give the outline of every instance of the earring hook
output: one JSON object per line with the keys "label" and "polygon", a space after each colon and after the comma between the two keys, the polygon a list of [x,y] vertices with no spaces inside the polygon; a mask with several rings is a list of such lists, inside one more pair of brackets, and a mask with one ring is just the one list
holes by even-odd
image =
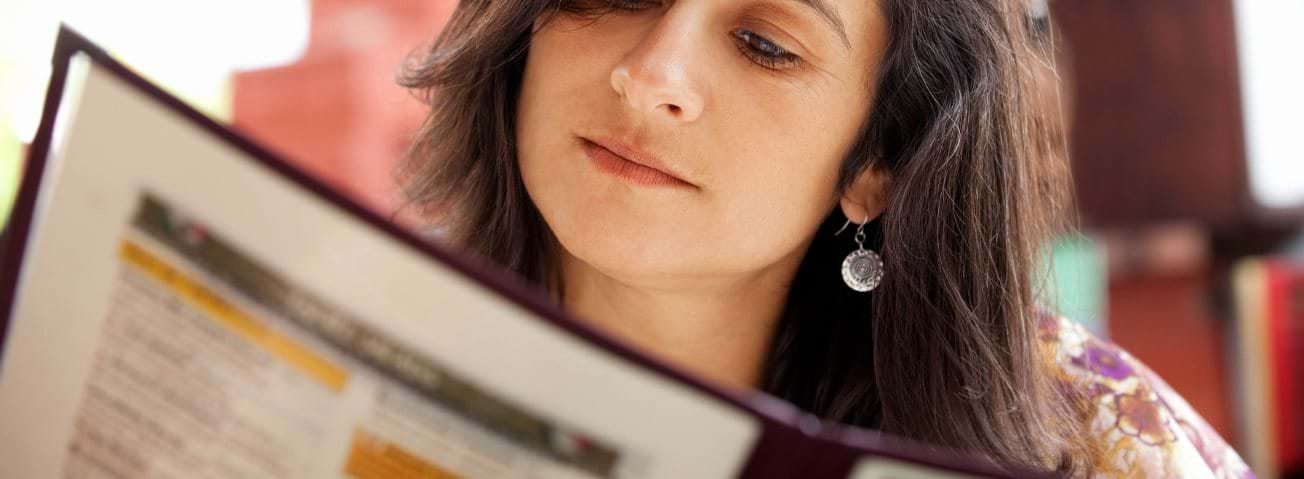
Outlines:
{"label": "earring hook", "polygon": [[[851,224],[851,220],[847,219],[846,223],[836,232],[834,234],[835,236],[839,234],[844,230]],[[864,221],[858,226],[862,226],[868,222],[868,215],[866,215]]]}

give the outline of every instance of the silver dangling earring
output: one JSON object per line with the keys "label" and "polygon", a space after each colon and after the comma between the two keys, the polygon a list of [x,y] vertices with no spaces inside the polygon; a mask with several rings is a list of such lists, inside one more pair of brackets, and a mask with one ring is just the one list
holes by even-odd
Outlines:
{"label": "silver dangling earring", "polygon": [[[880,256],[875,252],[864,247],[863,243],[866,238],[864,231],[864,226],[868,221],[867,215],[864,221],[858,225],[854,238],[859,248],[851,253],[843,260],[841,271],[844,282],[852,289],[859,292],[867,292],[876,288],[880,283],[884,275],[884,265]],[[844,230],[851,222],[849,218],[846,224],[836,232],[835,236]]]}

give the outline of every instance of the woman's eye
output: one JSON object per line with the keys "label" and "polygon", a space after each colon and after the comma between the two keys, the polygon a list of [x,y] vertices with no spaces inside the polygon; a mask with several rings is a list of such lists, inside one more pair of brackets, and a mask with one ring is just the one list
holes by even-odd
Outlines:
{"label": "woman's eye", "polygon": [[800,64],[801,58],[785,50],[781,47],[756,33],[743,29],[737,29],[731,33],[739,40],[738,47],[743,54],[753,61],[764,67],[772,69],[784,69],[794,67]]}

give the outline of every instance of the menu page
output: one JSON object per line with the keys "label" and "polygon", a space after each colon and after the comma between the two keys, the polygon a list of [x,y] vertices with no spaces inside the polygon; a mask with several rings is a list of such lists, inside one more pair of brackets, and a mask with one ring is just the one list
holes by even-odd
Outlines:
{"label": "menu page", "polygon": [[255,160],[251,155],[115,72],[78,53],[70,73],[25,253],[0,372],[0,477],[725,477],[739,472],[759,434],[758,419],[692,387],[652,372],[538,317],[534,311],[384,232]]}

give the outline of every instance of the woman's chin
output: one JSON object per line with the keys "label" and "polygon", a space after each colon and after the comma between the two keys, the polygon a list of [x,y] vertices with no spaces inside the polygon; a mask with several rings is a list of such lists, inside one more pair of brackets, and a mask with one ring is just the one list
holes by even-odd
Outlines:
{"label": "woman's chin", "polygon": [[643,282],[643,280],[680,277],[693,275],[701,272],[706,261],[699,255],[667,243],[653,244],[646,240],[595,241],[594,238],[586,238],[570,246],[563,239],[562,244],[572,261],[582,262],[583,266],[623,282]]}

